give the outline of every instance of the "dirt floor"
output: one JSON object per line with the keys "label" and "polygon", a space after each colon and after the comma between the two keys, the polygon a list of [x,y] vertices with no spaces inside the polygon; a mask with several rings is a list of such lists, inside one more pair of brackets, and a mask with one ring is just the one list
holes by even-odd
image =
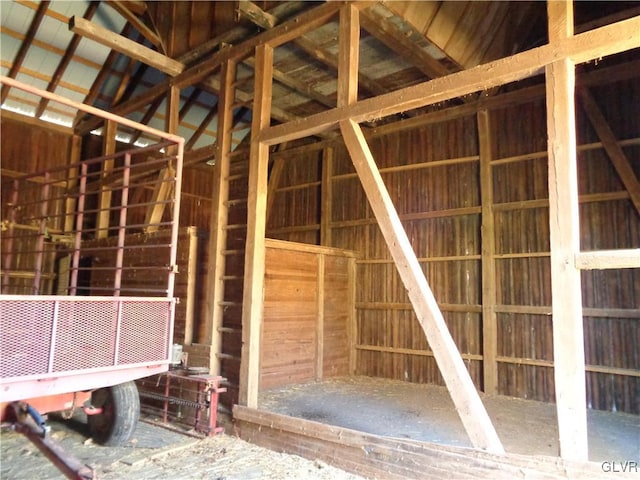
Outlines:
{"label": "dirt floor", "polygon": [[[366,377],[344,377],[315,383],[290,386],[261,393],[259,405],[261,409],[379,435],[439,443],[455,446],[472,447],[446,388],[430,385],[420,385],[397,381]],[[558,456],[558,436],[556,410],[553,404],[500,396],[483,395],[482,400],[507,452],[520,454]],[[591,410],[588,413],[589,457],[593,462],[620,461],[637,461],[640,465],[640,416]]]}
{"label": "dirt floor", "polygon": [[[52,438],[81,461],[93,467],[99,480],[184,479],[232,480],[273,479],[363,480],[362,478],[332,467],[323,462],[274,452],[242,441],[233,435],[233,426],[226,424],[228,433],[205,439],[199,439],[145,422],[140,422],[134,439],[127,447],[109,448],[96,445],[89,439],[84,420],[81,416],[65,423],[51,418]],[[348,377],[272,390],[261,394],[259,408],[279,413],[384,436],[433,442],[457,446],[471,446],[445,388],[364,377]],[[558,450],[555,405],[498,396],[482,396],[483,401],[507,451],[512,453],[557,456]],[[589,410],[588,419],[590,460],[596,462],[640,462],[640,416]],[[0,478],[4,480],[63,479],[63,475],[23,436],[14,432],[3,430],[0,439]]]}
{"label": "dirt floor", "polygon": [[[176,480],[254,480],[308,479],[327,480],[363,480],[362,478],[332,467],[323,462],[304,459],[297,456],[278,453],[247,443],[232,435],[221,434],[205,439],[198,439],[143,422],[139,423],[134,440],[126,447],[105,447],[94,444],[88,437],[82,418],[66,422],[50,420],[52,438],[68,452],[93,468],[97,478],[101,480],[149,480],[153,479]],[[15,432],[3,430],[0,436],[0,479],[5,480],[56,480],[66,478],[25,437]]]}

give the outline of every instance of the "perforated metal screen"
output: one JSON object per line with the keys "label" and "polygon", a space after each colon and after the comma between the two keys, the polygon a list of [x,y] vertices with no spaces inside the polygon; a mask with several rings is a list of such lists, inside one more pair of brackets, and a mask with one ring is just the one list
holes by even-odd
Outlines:
{"label": "perforated metal screen", "polygon": [[172,301],[168,299],[163,301],[140,298],[108,298],[100,300],[77,297],[16,297],[6,296],[0,299],[0,376],[4,379],[15,377],[35,376],[105,367],[129,366],[134,364],[168,360],[172,309]]}

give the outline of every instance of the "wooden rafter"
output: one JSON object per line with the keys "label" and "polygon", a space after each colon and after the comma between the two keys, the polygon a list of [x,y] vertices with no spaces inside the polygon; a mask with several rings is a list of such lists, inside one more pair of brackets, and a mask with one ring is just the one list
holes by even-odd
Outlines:
{"label": "wooden rafter", "polygon": [[[103,65],[95,79],[90,89],[83,102],[84,104],[92,105],[98,95],[112,68],[118,55],[118,51],[112,50],[107,57]],[[74,121],[74,129],[78,126],[86,114],[79,110]],[[125,37],[129,35],[132,27],[127,23],[120,34],[120,35]],[[102,122],[98,122],[99,125]]]}
{"label": "wooden rafter", "polygon": [[362,27],[392,50],[414,66],[419,69],[429,78],[434,78],[447,75],[452,72],[445,66],[424,51],[415,47],[413,43],[407,35],[400,31],[394,24],[371,8],[369,9],[363,9],[361,13],[361,23]]}
{"label": "wooden rafter", "polygon": [[[113,108],[111,112],[120,116],[125,116],[132,112],[142,108],[152,102],[157,98],[166,94],[170,86],[165,84],[159,84],[150,88],[142,94]],[[75,127],[75,132],[78,134],[85,134],[97,128],[101,125],[102,121],[101,118],[93,117],[80,121]]]}
{"label": "wooden rafter", "polygon": [[212,121],[218,114],[217,103],[208,110],[207,114],[194,133],[185,144],[185,149],[189,150],[193,148],[193,147],[197,141],[206,130],[209,125]]}
{"label": "wooden rafter", "polygon": [[[300,48],[314,59],[330,67],[337,72],[338,69],[338,60],[336,56],[326,49],[322,48],[303,35],[293,41],[294,45]],[[248,19],[264,29],[271,29],[279,23],[277,16],[269,12],[265,12],[252,2],[244,0],[240,4],[240,13],[246,15]],[[383,93],[387,90],[378,82],[362,74],[359,74],[359,80],[363,87],[370,92],[376,95]]]}
{"label": "wooden rafter", "polygon": [[[302,36],[294,42],[296,46],[301,48],[304,52],[314,59],[336,71],[337,71],[339,62],[336,55],[335,55],[326,49],[320,47],[306,37]],[[374,95],[380,95],[386,92],[388,90],[378,82],[359,72],[359,83],[363,89]]]}
{"label": "wooden rafter", "polygon": [[[337,105],[334,99],[318,92],[308,83],[303,82],[275,68],[274,69],[274,79],[283,85],[296,92],[325,106],[333,108]],[[243,63],[251,68],[255,68],[255,62],[253,58],[247,58]]]}
{"label": "wooden rafter", "polygon": [[184,64],[174,60],[156,51],[151,49],[89,21],[74,16],[69,19],[69,29],[75,33],[91,39],[101,44],[118,51],[123,54],[131,58],[153,67],[171,76],[175,76],[181,73],[184,69]]}
{"label": "wooden rafter", "polygon": [[262,140],[269,144],[273,144],[313,135],[338,126],[339,122],[350,118],[358,122],[364,122],[463,96],[475,92],[532,76],[559,57],[572,57],[576,63],[587,61],[634,48],[640,47],[640,36],[636,35],[640,28],[640,16],[626,20],[533,49],[505,58],[402,89],[373,98],[362,100],[353,105],[311,115],[292,124],[284,124],[271,127],[262,132]]}
{"label": "wooden rafter", "polygon": [[[28,51],[34,39],[38,29],[46,13],[50,3],[48,0],[43,0],[38,7],[32,20],[26,36],[21,45],[14,59],[10,69],[7,75],[10,78],[15,79],[21,68]],[[10,87],[5,84],[2,87],[0,91],[0,104],[4,104],[9,94]]]}
{"label": "wooden rafter", "polygon": [[602,143],[622,183],[628,192],[637,213],[640,214],[640,183],[633,169],[629,160],[617,140],[614,134],[597,103],[588,88],[584,87],[578,90],[580,100],[584,110]]}
{"label": "wooden rafter", "polygon": [[[147,109],[143,117],[140,122],[140,123],[144,124],[148,124],[155,114],[162,103],[163,99],[161,96],[152,102]],[[141,131],[136,131],[130,139],[129,143],[133,144],[138,140],[142,133]]]}
{"label": "wooden rafter", "polygon": [[[61,78],[72,59],[79,44],[82,37],[74,34],[71,40],[49,83],[47,87],[47,91],[54,92],[60,82]],[[94,16],[100,2],[92,1],[84,13],[83,18],[89,20]],[[44,112],[49,102],[47,99],[43,98],[40,101],[36,110],[35,117],[40,118]]]}
{"label": "wooden rafter", "polygon": [[118,104],[125,97],[125,93],[133,84],[132,79],[137,63],[136,59],[130,58],[127,60],[127,64],[121,77],[119,83],[118,87],[110,102],[112,108]]}
{"label": "wooden rafter", "polygon": [[181,108],[179,114],[179,120],[182,121],[186,115],[190,110],[196,102],[198,98],[202,91],[198,88],[194,88],[189,96]]}
{"label": "wooden rafter", "polygon": [[[131,8],[130,2],[112,1],[105,3],[108,5],[119,13],[124,18],[146,39],[162,53],[167,53],[162,43],[162,40],[157,33],[146,25],[139,17],[140,13],[134,12]],[[146,14],[146,5],[142,12]]]}
{"label": "wooden rafter", "polygon": [[[279,25],[274,28],[236,46],[223,49],[215,53],[207,60],[187,69],[175,78],[156,85],[137,97],[114,108],[113,113],[123,116],[148,104],[160,95],[165,94],[172,85],[183,88],[202,82],[207,86],[215,91],[219,91],[221,85],[217,79],[208,79],[220,65],[230,59],[240,60],[252,55],[255,47],[263,43],[273,43],[280,44],[285,43],[324,23],[334,15],[340,7],[341,3],[337,2],[331,2],[319,6]],[[102,121],[98,118],[93,118],[77,123],[75,129],[76,133],[83,134],[98,128]],[[283,122],[299,120],[298,117],[278,108],[272,107],[271,112],[272,117]],[[240,102],[252,101],[253,95],[237,90],[236,97]]]}
{"label": "wooden rafter", "polygon": [[270,29],[276,26],[279,20],[277,16],[273,15],[272,13],[266,12],[252,2],[247,0],[240,0],[238,3],[238,13],[248,19],[255,24],[265,29]]}

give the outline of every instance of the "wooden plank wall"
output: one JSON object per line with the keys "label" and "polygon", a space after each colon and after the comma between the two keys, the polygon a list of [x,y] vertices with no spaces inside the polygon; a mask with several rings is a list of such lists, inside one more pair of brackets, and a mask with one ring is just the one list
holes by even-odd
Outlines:
{"label": "wooden plank wall", "polygon": [[[209,232],[210,212],[212,202],[213,180],[213,168],[200,165],[183,169],[180,218],[179,223],[181,227],[195,226],[202,232]],[[93,158],[102,156],[102,137],[88,135],[83,138],[82,149],[82,158]],[[152,200],[154,189],[154,180],[158,178],[156,172],[143,187],[138,187],[138,191],[130,193],[138,204]],[[136,208],[129,212],[129,223],[137,222],[144,224],[146,209]],[[134,155],[132,161],[136,163],[145,161],[147,157],[140,155]],[[116,149],[120,151],[130,148],[128,144],[118,142]],[[165,212],[165,216],[170,216],[168,207]]]}
{"label": "wooden plank wall", "polygon": [[262,331],[260,369],[260,389],[264,389],[305,382],[332,376],[347,375],[349,371],[350,342],[349,325],[353,317],[354,299],[350,288],[352,264],[355,260],[352,253],[295,243],[267,240],[265,266],[264,315]]}
{"label": "wooden plank wall", "polygon": [[[3,111],[1,121],[2,140],[0,144],[1,174],[2,185],[0,189],[2,210],[0,220],[9,220],[8,209],[14,187],[13,178],[22,174],[42,172],[47,168],[66,165],[72,157],[73,136],[70,131],[40,121]],[[37,250],[37,232],[27,230],[17,229],[12,233],[4,233],[8,225],[2,224],[0,253],[8,253],[8,237],[16,237],[10,269],[13,273],[3,293],[10,294],[33,294],[36,262],[33,252]],[[33,200],[41,198],[42,188],[40,184],[44,179],[40,177],[18,186],[18,205],[22,205],[15,218],[16,224],[25,223],[32,227],[39,226],[33,219],[41,218],[41,205]],[[56,246],[48,240],[43,246],[46,253],[43,257],[42,270],[38,294],[53,294],[56,281]],[[66,207],[63,197],[63,187],[50,185],[49,199],[58,198],[48,202],[48,213],[53,216],[47,220],[47,230],[61,234],[65,227],[63,214]],[[57,172],[53,178],[61,178],[61,173]],[[2,257],[3,268],[6,266]]]}
{"label": "wooden plank wall", "polygon": [[[452,333],[477,387],[483,389],[481,196],[480,167],[476,115],[402,130],[396,126],[385,136],[383,126],[369,139],[373,154]],[[543,401],[554,401],[550,277],[545,102],[543,98],[490,110],[494,225],[498,393]],[[345,149],[338,147],[334,151],[330,185],[333,202],[329,224],[331,246],[360,252],[356,283],[356,373],[419,382],[442,384],[441,376],[418,324]],[[582,272],[588,395],[591,408],[640,413],[640,357],[637,346],[640,341],[640,272],[636,269]],[[582,110],[578,106],[579,177],[581,200],[582,250],[640,247],[640,218]],[[313,153],[292,155],[285,163],[267,229],[267,236],[317,243],[317,234],[322,224],[320,202],[321,169],[315,167],[322,155]],[[591,90],[640,177],[640,121],[636,112],[640,91],[637,81],[630,80]]]}
{"label": "wooden plank wall", "polygon": [[[145,289],[153,290],[165,287],[165,276],[162,276],[162,283],[158,283],[157,270],[148,270],[149,266],[157,265],[156,259],[162,259],[165,263],[168,258],[169,240],[169,231],[161,230],[151,234],[135,234],[127,235],[125,243],[128,248],[144,247],[137,250],[135,255],[125,255],[124,269],[122,275],[122,286],[125,295],[140,296],[159,296],[155,293],[145,293]],[[179,230],[177,255],[176,260],[178,271],[175,277],[175,287],[174,294],[179,300],[176,306],[173,343],[185,344],[185,332],[193,330],[193,325],[187,324],[194,321],[187,312],[190,275],[188,275],[190,255],[198,255],[197,251],[192,252],[189,247],[194,244],[189,240],[198,238],[198,231],[194,228]],[[92,267],[110,267],[115,265],[117,238],[112,236],[104,239],[85,241],[82,247],[89,248],[96,248],[93,257]],[[113,271],[100,271],[91,276],[91,288],[113,288]],[[131,288],[139,290],[135,294],[126,291]],[[96,294],[101,294],[101,290],[97,290]]]}

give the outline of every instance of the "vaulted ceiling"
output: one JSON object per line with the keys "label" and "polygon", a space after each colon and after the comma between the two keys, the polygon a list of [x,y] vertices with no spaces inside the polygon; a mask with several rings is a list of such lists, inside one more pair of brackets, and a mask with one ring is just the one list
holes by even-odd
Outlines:
{"label": "vaulted ceiling", "polygon": [[[118,113],[162,130],[166,120],[166,96],[161,88],[185,72],[194,72],[221,49],[260,39],[260,35],[320,6],[324,2],[176,1],[1,1],[1,74],[69,98]],[[364,3],[360,11],[361,30],[359,92],[361,98],[372,97],[493,60],[547,43],[545,2],[536,1],[494,2],[470,1],[384,1]],[[335,107],[337,94],[338,19],[336,15],[316,29],[275,49],[272,123],[287,121]],[[190,81],[181,85],[178,134],[186,138],[188,151],[215,144],[220,69],[213,69],[189,77]],[[2,86],[2,111],[12,111],[75,128],[80,134],[100,127],[73,109],[44,100],[36,101],[19,91]],[[640,13],[639,2],[580,2],[575,5],[576,33]],[[250,54],[238,64],[234,113],[234,144],[240,144],[250,131],[254,61]],[[123,141],[144,141],[136,136]],[[456,99],[457,104],[469,99]]]}

